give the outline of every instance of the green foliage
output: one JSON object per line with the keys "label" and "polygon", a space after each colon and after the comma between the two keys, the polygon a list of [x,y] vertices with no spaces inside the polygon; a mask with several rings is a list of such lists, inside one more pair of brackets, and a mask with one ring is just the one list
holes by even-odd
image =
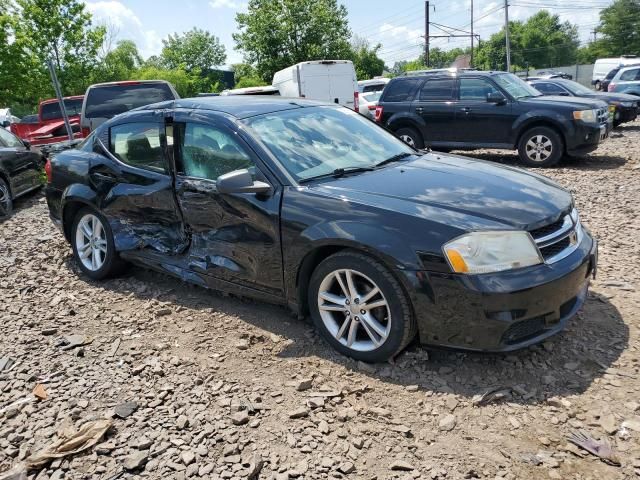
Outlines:
{"label": "green foliage", "polygon": [[226,60],[226,53],[224,45],[221,44],[218,38],[207,31],[195,28],[181,35],[178,34],[170,35],[163,41],[163,49],[161,55],[161,60],[165,67],[171,69],[182,68],[188,72],[198,70],[201,72],[207,72],[216,66],[224,64]]}
{"label": "green foliage", "polygon": [[358,80],[370,79],[376,76],[382,75],[385,67],[384,60],[378,57],[378,53],[382,47],[380,43],[371,48],[369,42],[362,38],[356,36],[351,43],[351,55],[348,57],[353,61],[356,74]]}
{"label": "green foliage", "polygon": [[155,80],[153,79],[165,80],[171,83],[181,97],[191,97],[202,91],[208,91],[206,86],[201,83],[199,72],[188,72],[180,68],[169,69],[153,66],[145,66],[133,72],[130,79],[145,80]]}
{"label": "green foliage", "polygon": [[[579,44],[577,27],[569,22],[561,22],[558,15],[553,15],[545,10],[541,10],[524,22],[517,21],[509,23],[510,28],[511,58],[512,64],[527,66],[534,68],[542,68],[575,63]],[[504,29],[490,37],[488,41],[482,42],[475,59],[475,66],[486,69],[506,69],[506,63],[505,33]]]}
{"label": "green foliage", "polygon": [[234,88],[243,88],[269,85],[259,77],[242,77],[236,84]]}
{"label": "green foliage", "polygon": [[98,65],[94,74],[94,82],[101,82],[114,81],[131,78],[139,67],[144,63],[134,42],[130,40],[123,40],[117,43],[116,48],[107,53],[102,64]]}
{"label": "green foliage", "polygon": [[596,30],[605,37],[599,43],[603,52],[609,57],[614,57],[626,54],[640,54],[640,0],[616,0],[608,7],[602,10],[600,14],[600,25]]}
{"label": "green foliage", "polygon": [[246,62],[255,66],[258,74],[264,81],[271,82],[274,72],[303,61],[326,59],[342,59],[349,58],[350,48],[348,40],[350,36],[346,8],[335,0],[249,0],[247,13],[237,13],[236,18],[239,32],[233,35],[237,48],[243,51]]}

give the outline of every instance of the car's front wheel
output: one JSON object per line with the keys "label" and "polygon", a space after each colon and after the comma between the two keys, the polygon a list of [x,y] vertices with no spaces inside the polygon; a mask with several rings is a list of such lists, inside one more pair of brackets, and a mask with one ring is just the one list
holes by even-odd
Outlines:
{"label": "car's front wheel", "polygon": [[10,216],[13,208],[13,204],[12,200],[11,193],[9,186],[4,179],[0,178],[0,218],[6,217]]}
{"label": "car's front wheel", "polygon": [[406,294],[398,281],[385,266],[372,258],[354,251],[341,251],[327,258],[316,268],[311,277],[308,299],[312,317],[315,325],[332,346],[342,353],[353,358],[367,362],[381,362],[392,358],[405,348],[415,335],[417,326]]}
{"label": "car's front wheel", "polygon": [[403,127],[395,131],[395,135],[406,143],[412,147],[416,149],[424,149],[424,141],[422,137],[419,132],[415,129],[410,127]]}
{"label": "car's front wheel", "polygon": [[89,208],[82,208],[75,217],[72,229],[72,244],[74,256],[80,269],[88,276],[96,280],[100,280],[116,274],[121,270],[123,263],[116,252],[111,228],[105,218],[97,212]]}
{"label": "car's front wheel", "polygon": [[523,134],[520,140],[518,147],[519,157],[527,166],[534,167],[549,167],[554,165],[559,162],[564,152],[564,147],[562,137],[554,130],[547,127],[534,127]]}

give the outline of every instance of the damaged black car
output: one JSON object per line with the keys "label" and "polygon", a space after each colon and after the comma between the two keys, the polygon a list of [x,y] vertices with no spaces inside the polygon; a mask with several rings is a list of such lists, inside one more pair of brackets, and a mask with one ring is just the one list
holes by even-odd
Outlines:
{"label": "damaged black car", "polygon": [[298,99],[221,97],[176,100],[147,106],[115,117],[102,125],[76,149],[58,154],[48,167],[47,199],[51,216],[71,244],[78,266],[89,278],[100,279],[116,274],[132,262],[206,287],[283,304],[303,315],[309,313],[320,332],[340,352],[363,361],[384,361],[399,353],[417,335],[423,344],[486,351],[508,351],[534,344],[561,330],[583,304],[597,261],[597,243],[580,221],[571,194],[548,179],[516,169],[462,157],[414,150],[379,126],[346,108]]}

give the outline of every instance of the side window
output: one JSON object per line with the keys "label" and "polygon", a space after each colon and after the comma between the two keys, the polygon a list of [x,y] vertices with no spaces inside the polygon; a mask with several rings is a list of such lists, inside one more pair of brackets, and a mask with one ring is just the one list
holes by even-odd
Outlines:
{"label": "side window", "polygon": [[486,101],[488,94],[493,93],[500,93],[493,85],[493,84],[485,79],[479,78],[462,78],[460,81],[460,100]]}
{"label": "side window", "polygon": [[2,127],[0,127],[0,146],[4,146],[12,148],[18,148],[23,146],[22,142],[18,138],[18,137],[9,132]]}
{"label": "side window", "polygon": [[640,69],[631,69],[622,73],[620,77],[620,80],[625,81],[631,81],[640,79]]}
{"label": "side window", "polygon": [[420,79],[404,79],[404,78],[394,82],[390,82],[386,88],[383,101],[386,102],[402,102],[408,100],[414,88]]}
{"label": "side window", "polygon": [[223,130],[212,126],[194,123],[180,123],[173,126],[179,130],[179,173],[187,176],[212,180],[216,181],[219,176],[239,169],[250,168],[255,166],[242,145],[234,138],[232,133]]}
{"label": "side window", "polygon": [[448,100],[453,99],[455,82],[454,79],[446,78],[444,79],[429,79],[425,82],[420,91],[420,101],[443,100]]}
{"label": "side window", "polygon": [[533,87],[543,93],[551,95],[560,94],[566,93],[566,91],[560,87],[556,85],[549,83],[536,83]]}
{"label": "side window", "polygon": [[167,171],[163,153],[162,140],[164,133],[164,126],[157,123],[145,123],[142,122],[117,125],[110,128],[109,139],[109,149],[114,156],[124,163],[132,166],[160,173],[166,173]]}

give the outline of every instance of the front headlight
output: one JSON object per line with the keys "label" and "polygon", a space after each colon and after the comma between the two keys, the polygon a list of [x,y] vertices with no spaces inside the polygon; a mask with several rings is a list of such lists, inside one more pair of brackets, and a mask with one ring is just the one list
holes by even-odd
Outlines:
{"label": "front headlight", "polygon": [[443,251],[453,271],[457,273],[476,274],[495,272],[525,267],[544,263],[530,233],[523,231],[495,231],[493,232],[473,232],[454,239],[443,246]]}
{"label": "front headlight", "polygon": [[628,101],[623,101],[625,102],[620,102],[620,105],[624,107],[632,107],[634,106],[634,102]]}
{"label": "front headlight", "polygon": [[573,116],[575,120],[581,120],[588,123],[597,123],[597,110],[593,109],[589,110],[575,111],[573,112]]}

